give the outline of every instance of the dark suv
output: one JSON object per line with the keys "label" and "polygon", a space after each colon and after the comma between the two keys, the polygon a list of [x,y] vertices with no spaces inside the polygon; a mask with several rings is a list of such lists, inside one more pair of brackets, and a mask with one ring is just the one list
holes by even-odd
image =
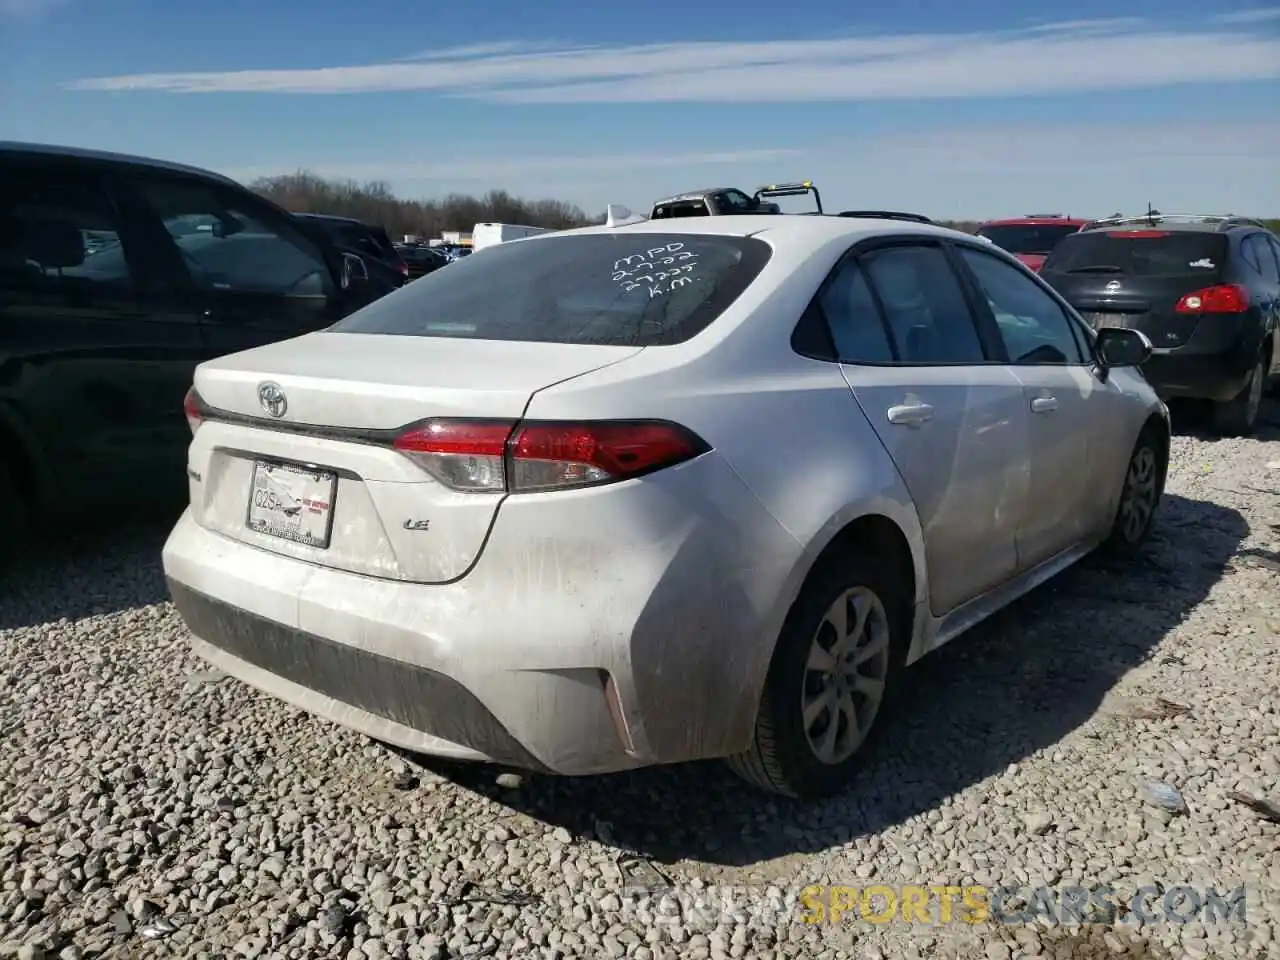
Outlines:
{"label": "dark suv", "polygon": [[1216,429],[1225,434],[1246,434],[1255,428],[1262,397],[1276,368],[1280,342],[1280,241],[1259,221],[1229,216],[1154,215],[1094,221],[1060,241],[1039,271],[1094,327],[1127,327],[1143,332],[1155,348],[1142,372],[1164,398],[1191,398],[1212,401]]}
{"label": "dark suv", "polygon": [[0,554],[32,522],[100,512],[106,505],[145,504],[185,492],[185,460],[190,437],[183,413],[183,398],[200,361],[324,328],[394,288],[380,284],[362,258],[303,230],[289,213],[223,176],[176,164],[68,148],[0,142]]}
{"label": "dark suv", "polygon": [[357,219],[317,213],[299,213],[294,215],[306,223],[326,232],[336,244],[366,258],[375,259],[407,278],[409,274],[408,266],[383,227],[370,225]]}

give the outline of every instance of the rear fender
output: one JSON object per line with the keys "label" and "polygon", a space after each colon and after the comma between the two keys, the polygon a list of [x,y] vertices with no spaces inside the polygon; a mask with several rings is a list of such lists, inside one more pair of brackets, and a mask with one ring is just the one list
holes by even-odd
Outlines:
{"label": "rear fender", "polygon": [[911,632],[904,662],[910,664],[923,656],[931,623],[928,601],[928,576],[921,527],[917,513],[906,497],[905,484],[892,494],[845,506],[835,512],[807,544],[787,577],[767,620],[766,635],[769,639],[762,647],[763,657],[756,667],[750,694],[752,706],[750,724],[742,734],[743,749],[749,741],[775,649],[785,621],[810,575],[825,552],[844,531],[862,518],[875,517],[887,519],[897,527],[908,545],[914,577],[914,587],[911,605]]}

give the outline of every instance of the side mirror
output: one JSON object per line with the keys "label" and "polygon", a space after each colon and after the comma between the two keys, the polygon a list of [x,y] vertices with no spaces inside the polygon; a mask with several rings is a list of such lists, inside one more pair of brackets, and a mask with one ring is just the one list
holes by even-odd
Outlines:
{"label": "side mirror", "polygon": [[1149,359],[1153,351],[1153,345],[1146,335],[1137,330],[1118,328],[1105,328],[1098,331],[1095,343],[1097,355],[1104,368],[1141,366]]}
{"label": "side mirror", "polygon": [[369,280],[368,267],[364,260],[356,254],[343,252],[342,256],[341,275],[341,285],[344,290],[348,290]]}

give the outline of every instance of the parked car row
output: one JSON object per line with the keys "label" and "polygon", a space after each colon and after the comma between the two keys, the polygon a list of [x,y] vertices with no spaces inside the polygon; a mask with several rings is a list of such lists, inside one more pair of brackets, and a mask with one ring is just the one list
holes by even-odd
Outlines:
{"label": "parked car row", "polygon": [[[379,255],[380,239],[331,218],[296,217],[226,178],[170,163],[77,150],[0,143],[0,544],[13,545],[21,528],[79,510],[101,513],[185,484],[188,506],[164,547],[164,571],[197,653],[228,673],[298,706],[413,751],[577,775],[719,756],[762,789],[808,798],[843,790],[909,666],[1096,548],[1138,550],[1161,501],[1170,448],[1170,414],[1160,395],[1216,393],[1223,430],[1251,430],[1280,337],[1280,246],[1268,231],[1242,218],[1170,217],[1089,222],[1059,241],[1037,273],[998,244],[898,211],[850,210],[828,216],[812,182],[762,187],[755,211],[630,218],[611,208],[607,224],[504,242],[411,282]],[[787,217],[761,205],[798,194],[814,197],[813,214]]]}
{"label": "parked car row", "polygon": [[452,262],[447,253],[437,248],[422,244],[401,244],[396,247],[397,252],[406,264],[407,275],[410,280],[415,280]]}

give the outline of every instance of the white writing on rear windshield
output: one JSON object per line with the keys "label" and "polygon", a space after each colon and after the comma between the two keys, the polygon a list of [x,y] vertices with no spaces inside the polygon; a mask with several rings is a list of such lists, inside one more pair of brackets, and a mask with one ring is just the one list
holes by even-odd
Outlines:
{"label": "white writing on rear windshield", "polygon": [[1190,262],[1189,266],[1193,268],[1198,268],[1213,269],[1215,265],[1213,261],[1207,258],[1202,258],[1202,259]]}
{"label": "white writing on rear windshield", "polygon": [[698,253],[686,249],[684,242],[674,242],[653,248],[616,260],[613,266],[612,280],[626,292],[646,289],[650,299],[667,294],[691,282],[698,263]]}

